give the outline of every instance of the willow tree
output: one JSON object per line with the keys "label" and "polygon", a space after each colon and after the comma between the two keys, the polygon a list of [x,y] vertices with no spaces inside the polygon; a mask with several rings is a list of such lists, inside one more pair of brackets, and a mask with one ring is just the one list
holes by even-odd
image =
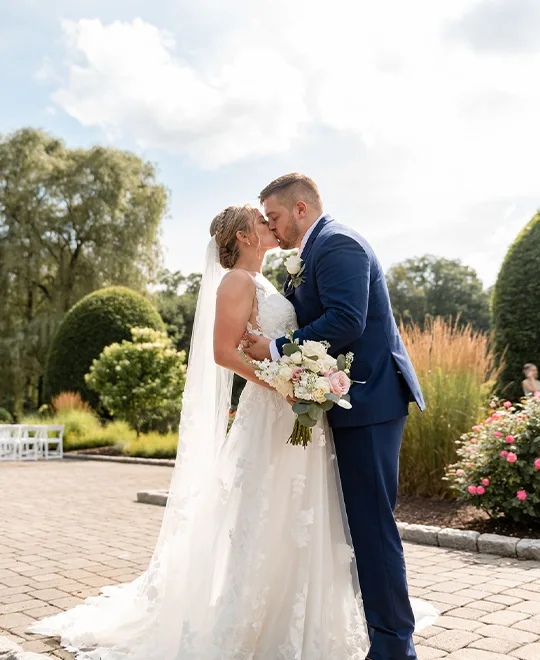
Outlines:
{"label": "willow tree", "polygon": [[10,408],[20,414],[25,395],[36,403],[39,398],[38,390],[52,336],[60,320],[75,302],[93,290],[109,285],[122,285],[141,291],[155,278],[160,260],[159,227],[167,205],[167,192],[157,181],[154,166],[131,153],[110,148],[70,149],[60,140],[41,131],[25,128],[0,139],[0,281],[4,287],[0,303],[0,358],[10,358],[9,368],[1,371],[0,396],[11,401]]}

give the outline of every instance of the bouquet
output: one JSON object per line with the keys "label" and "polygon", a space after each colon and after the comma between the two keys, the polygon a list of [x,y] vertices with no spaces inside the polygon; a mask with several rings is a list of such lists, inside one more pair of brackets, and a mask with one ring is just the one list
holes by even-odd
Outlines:
{"label": "bouquet", "polygon": [[291,331],[287,335],[289,342],[282,347],[284,355],[277,361],[266,360],[252,363],[255,368],[257,377],[272,386],[282,395],[294,400],[293,411],[296,415],[295,423],[288,442],[294,445],[302,445],[305,449],[312,438],[312,429],[322,418],[324,413],[330,410],[335,404],[346,409],[352,408],[348,394],[351,384],[349,377],[350,369],[354,357],[352,352],[335,358],[327,354],[330,344],[326,342],[306,341],[301,345],[294,338]]}

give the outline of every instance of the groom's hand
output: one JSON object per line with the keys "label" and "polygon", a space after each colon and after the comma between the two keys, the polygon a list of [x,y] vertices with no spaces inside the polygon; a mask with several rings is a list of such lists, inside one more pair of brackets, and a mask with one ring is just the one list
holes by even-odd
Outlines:
{"label": "groom's hand", "polygon": [[259,335],[251,334],[247,334],[244,339],[250,345],[243,347],[243,351],[250,359],[257,361],[261,361],[265,359],[271,359],[270,346],[271,341],[268,339]]}

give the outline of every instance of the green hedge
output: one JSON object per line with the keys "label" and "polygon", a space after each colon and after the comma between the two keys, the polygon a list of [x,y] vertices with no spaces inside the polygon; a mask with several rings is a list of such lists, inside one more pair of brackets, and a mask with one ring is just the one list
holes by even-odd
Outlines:
{"label": "green hedge", "polygon": [[159,330],[165,330],[161,317],[145,297],[125,287],[108,287],[94,292],[80,300],[68,313],[62,322],[54,338],[48,360],[45,377],[45,393],[48,400],[63,391],[72,391],[80,393],[83,399],[89,402],[93,407],[97,407],[99,400],[96,393],[87,388],[84,377],[89,370],[93,360],[99,357],[104,348],[112,343],[131,339],[131,327],[149,327]]}
{"label": "green hedge", "polygon": [[525,363],[531,362],[540,366],[540,212],[538,212],[518,236],[509,249],[503,263],[495,286],[493,300],[493,322],[495,330],[495,352],[500,360],[506,350],[504,365],[499,380],[499,391],[506,397],[516,401],[523,395],[521,384],[523,377],[522,368]]}

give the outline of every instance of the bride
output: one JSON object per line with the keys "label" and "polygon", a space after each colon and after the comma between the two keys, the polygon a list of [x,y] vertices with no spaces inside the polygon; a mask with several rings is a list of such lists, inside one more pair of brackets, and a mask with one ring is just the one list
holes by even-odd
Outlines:
{"label": "bride", "polygon": [[[370,644],[342,500],[331,433],[325,422],[314,429],[312,442],[306,450],[287,444],[295,419],[288,401],[256,377],[253,369],[238,349],[247,330],[274,339],[298,327],[293,307],[260,273],[265,252],[279,245],[262,215],[249,205],[226,208],[213,221],[196,315],[180,427],[178,454],[160,535],[148,570],[132,583],[104,588],[101,596],[90,598],[75,608],[32,624],[31,632],[60,637],[63,645],[81,660],[365,660]],[[233,426],[226,434],[233,371],[249,381],[242,394]],[[417,628],[433,622],[433,611],[420,602],[424,614],[416,613]]]}

